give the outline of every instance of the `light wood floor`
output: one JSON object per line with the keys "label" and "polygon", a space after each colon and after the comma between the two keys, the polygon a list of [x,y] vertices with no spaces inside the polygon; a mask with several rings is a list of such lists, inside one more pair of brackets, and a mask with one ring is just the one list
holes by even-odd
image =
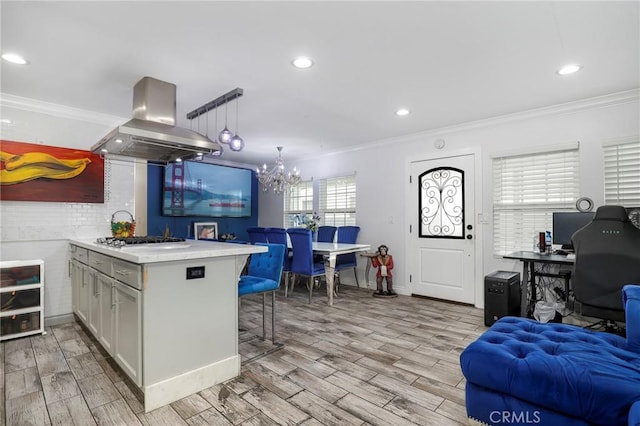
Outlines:
{"label": "light wood floor", "polygon": [[254,358],[272,345],[255,337],[262,334],[261,296],[243,298],[240,311],[240,349],[243,359],[241,376],[145,414],[141,405],[118,372],[77,323],[71,323],[49,328],[47,334],[2,342],[0,346],[0,425],[89,425],[96,424],[127,425],[395,425],[451,425],[466,424],[464,401],[464,381],[459,364],[460,351],[484,330],[482,311],[471,307],[406,296],[390,299],[372,298],[372,291],[343,286],[334,306],[327,307],[324,287],[316,292],[311,306],[305,289],[301,286],[286,300],[280,292],[277,298],[277,338],[285,347],[265,356]]}

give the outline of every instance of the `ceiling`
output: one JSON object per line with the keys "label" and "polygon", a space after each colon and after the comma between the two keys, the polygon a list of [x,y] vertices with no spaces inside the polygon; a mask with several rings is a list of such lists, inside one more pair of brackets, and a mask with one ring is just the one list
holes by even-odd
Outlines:
{"label": "ceiling", "polygon": [[[178,125],[198,129],[197,120],[190,124],[185,114],[237,87],[245,89],[239,104],[239,132],[247,145],[241,153],[225,152],[225,160],[256,164],[276,159],[276,145],[284,146],[283,158],[309,158],[321,152],[331,152],[418,132],[628,90],[640,87],[640,2],[589,1],[535,2],[400,2],[330,1],[258,2],[170,1],[109,2],[1,1],[1,51],[21,53],[31,64],[22,67],[2,61],[0,92],[115,116],[124,120],[130,118],[134,84],[145,75],[176,84]],[[304,71],[293,68],[289,62],[299,54],[312,57],[316,65]],[[585,67],[573,76],[559,76],[555,71],[562,65],[574,61]],[[200,122],[200,132],[214,135],[215,111]],[[235,101],[229,104],[229,128],[235,129]],[[218,130],[223,127],[225,116],[224,106],[218,113]],[[412,113],[400,118],[394,112],[404,106]]]}

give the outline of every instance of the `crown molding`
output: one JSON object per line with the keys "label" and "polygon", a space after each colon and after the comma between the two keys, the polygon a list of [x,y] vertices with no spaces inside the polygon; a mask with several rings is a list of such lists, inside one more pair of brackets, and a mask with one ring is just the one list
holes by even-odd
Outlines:
{"label": "crown molding", "polygon": [[5,108],[12,108],[32,112],[40,113],[62,118],[77,120],[110,127],[116,126],[130,119],[91,111],[48,102],[4,93],[0,93],[0,107]]}
{"label": "crown molding", "polygon": [[339,151],[333,151],[325,155],[337,155],[347,152],[359,151],[375,147],[414,141],[419,138],[430,138],[443,136],[453,133],[467,131],[515,122],[557,115],[570,114],[593,109],[640,102],[640,88],[629,90],[555,105],[498,116],[490,118],[448,126],[371,142],[352,147]]}

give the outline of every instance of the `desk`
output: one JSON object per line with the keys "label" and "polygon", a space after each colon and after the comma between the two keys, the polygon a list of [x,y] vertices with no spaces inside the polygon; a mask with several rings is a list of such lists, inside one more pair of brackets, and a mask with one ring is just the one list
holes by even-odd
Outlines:
{"label": "desk", "polygon": [[[518,251],[502,256],[506,259],[515,259],[523,262],[523,271],[521,289],[521,317],[527,317],[529,305],[529,301],[536,302],[535,283],[535,276],[547,276],[561,278],[566,276],[559,274],[554,274],[537,272],[535,268],[535,264],[546,264],[573,265],[575,259],[564,255],[544,254],[528,251]],[[528,288],[529,282],[531,285],[531,298],[529,299]]]}
{"label": "desk", "polygon": [[367,244],[330,243],[328,242],[313,242],[312,247],[314,254],[323,255],[325,259],[325,272],[327,284],[328,302],[329,306],[333,305],[334,287],[334,277],[336,260],[336,256],[344,254],[366,251],[370,250],[371,246]]}

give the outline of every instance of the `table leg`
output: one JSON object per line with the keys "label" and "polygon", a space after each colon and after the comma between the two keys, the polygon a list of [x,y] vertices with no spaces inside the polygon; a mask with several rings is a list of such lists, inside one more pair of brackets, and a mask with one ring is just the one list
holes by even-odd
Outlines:
{"label": "table leg", "polygon": [[525,260],[523,263],[523,273],[521,291],[521,307],[520,316],[526,319],[527,315],[528,308],[529,274],[529,262]]}
{"label": "table leg", "polygon": [[327,287],[328,304],[331,306],[333,305],[334,287],[334,278],[336,259],[336,254],[325,257],[325,273],[326,277]]}

